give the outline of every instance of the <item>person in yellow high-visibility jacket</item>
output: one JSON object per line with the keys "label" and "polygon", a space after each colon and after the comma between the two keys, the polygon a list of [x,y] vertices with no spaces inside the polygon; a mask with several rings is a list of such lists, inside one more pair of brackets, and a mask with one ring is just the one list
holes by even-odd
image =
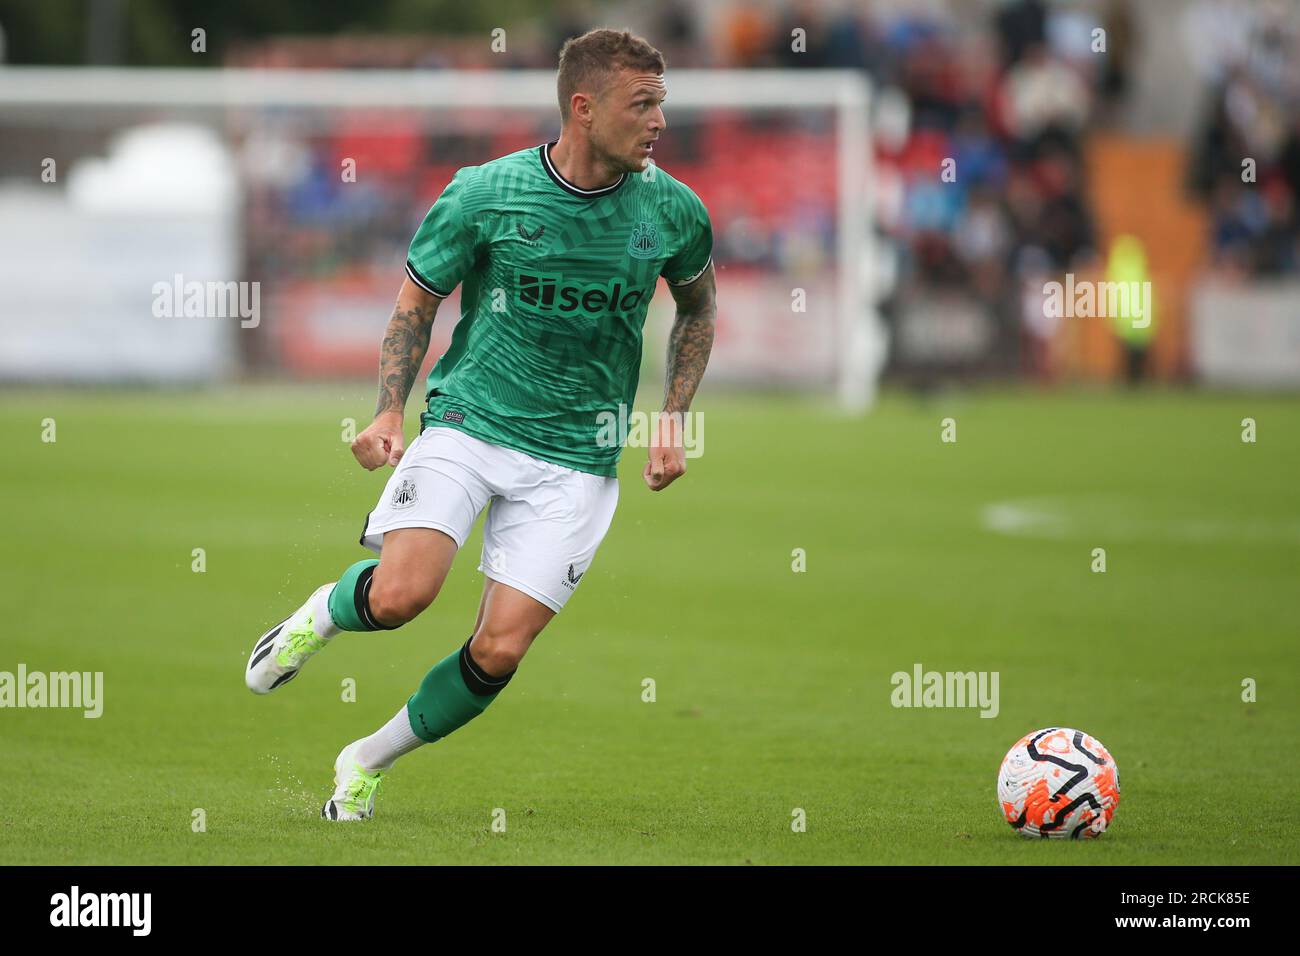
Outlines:
{"label": "person in yellow high-visibility jacket", "polygon": [[1126,377],[1130,385],[1137,385],[1147,374],[1147,355],[1156,329],[1153,301],[1145,247],[1139,238],[1130,234],[1121,234],[1112,243],[1106,266],[1106,282],[1121,283],[1133,293],[1116,298],[1120,306],[1110,317],[1114,330],[1126,352]]}

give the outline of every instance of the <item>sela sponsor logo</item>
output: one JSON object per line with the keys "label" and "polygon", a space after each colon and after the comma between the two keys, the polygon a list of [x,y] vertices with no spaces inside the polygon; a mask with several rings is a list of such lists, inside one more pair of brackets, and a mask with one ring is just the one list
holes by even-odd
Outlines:
{"label": "sela sponsor logo", "polygon": [[152,314],[159,318],[197,317],[202,318],[240,318],[242,328],[256,328],[260,323],[260,282],[186,281],[181,274],[176,274],[171,282],[156,282],[152,288],[153,297]]}
{"label": "sela sponsor logo", "polygon": [[25,663],[19,663],[17,672],[0,671],[0,708],[62,708],[83,709],[83,716],[88,719],[97,719],[103,714],[103,672],[28,672]]}
{"label": "sela sponsor logo", "polygon": [[580,284],[576,282],[566,282],[562,274],[516,269],[515,274],[515,291],[516,303],[544,315],[585,315],[593,318],[605,314],[631,314],[647,296],[647,290],[630,288],[623,278],[612,278],[602,283]]}
{"label": "sela sponsor logo", "polygon": [[50,925],[56,927],[131,927],[134,936],[148,936],[151,931],[151,893],[82,893],[77,885],[73,885],[69,893],[56,893],[51,898]]}
{"label": "sela sponsor logo", "polygon": [[597,430],[596,443],[598,447],[649,447],[662,417],[670,418],[671,433],[680,436],[686,458],[698,458],[704,453],[704,427],[703,412],[671,413],[630,410],[625,403],[620,403],[617,411],[603,411],[597,414],[596,421]]}
{"label": "sela sponsor logo", "polygon": [[1045,318],[1114,318],[1131,320],[1133,328],[1147,328],[1151,322],[1151,301],[1152,291],[1150,282],[1076,281],[1073,273],[1067,273],[1065,284],[1052,280],[1043,285],[1043,313]]}
{"label": "sela sponsor logo", "polygon": [[900,671],[891,675],[891,683],[895,688],[891,694],[891,705],[896,708],[924,707],[929,708],[980,708],[980,718],[995,718],[999,712],[999,672],[951,672],[923,671],[922,663],[915,663],[911,674]]}

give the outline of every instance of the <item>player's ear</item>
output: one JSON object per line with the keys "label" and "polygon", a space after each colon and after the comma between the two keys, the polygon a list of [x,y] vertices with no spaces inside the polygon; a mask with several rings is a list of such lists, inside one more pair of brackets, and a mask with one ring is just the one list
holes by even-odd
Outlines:
{"label": "player's ear", "polygon": [[593,99],[586,93],[576,92],[572,95],[570,104],[571,116],[575,117],[584,127],[589,127],[592,120],[592,113]]}

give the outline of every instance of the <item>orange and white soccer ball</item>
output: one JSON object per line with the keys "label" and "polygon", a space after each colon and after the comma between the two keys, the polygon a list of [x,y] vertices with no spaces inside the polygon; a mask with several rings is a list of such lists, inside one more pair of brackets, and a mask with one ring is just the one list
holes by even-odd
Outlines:
{"label": "orange and white soccer ball", "polygon": [[1027,734],[1008,751],[999,770],[997,786],[999,804],[1008,823],[1025,837],[1081,839],[1099,836],[1110,824],[1120,799],[1120,787],[1117,765],[1101,742],[1083,732],[1067,728],[1050,727]]}

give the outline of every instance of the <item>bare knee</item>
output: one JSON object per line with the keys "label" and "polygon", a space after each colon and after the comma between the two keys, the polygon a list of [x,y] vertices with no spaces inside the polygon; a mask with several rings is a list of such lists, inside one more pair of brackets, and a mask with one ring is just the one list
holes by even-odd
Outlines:
{"label": "bare knee", "polygon": [[518,627],[491,626],[485,623],[479,627],[472,640],[470,650],[475,663],[490,676],[498,677],[513,672],[519,665],[536,634],[526,629]]}
{"label": "bare knee", "polygon": [[407,623],[426,609],[436,596],[438,587],[421,582],[394,580],[387,577],[381,578],[377,572],[369,590],[368,602],[371,614],[382,624],[392,627]]}

